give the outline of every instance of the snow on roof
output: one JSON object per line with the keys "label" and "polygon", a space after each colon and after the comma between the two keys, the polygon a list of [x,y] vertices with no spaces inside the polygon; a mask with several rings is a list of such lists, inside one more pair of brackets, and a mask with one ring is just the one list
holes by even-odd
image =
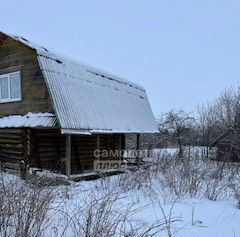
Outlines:
{"label": "snow on roof", "polygon": [[158,131],[154,117],[144,88],[136,84],[105,72],[64,57],[51,52],[45,48],[35,44],[19,36],[9,36],[36,50],[40,67],[52,98],[56,115],[59,121],[63,133],[115,133],[157,133]]}
{"label": "snow on roof", "polygon": [[0,118],[0,128],[17,128],[21,127],[26,128],[47,127],[56,127],[57,125],[57,121],[56,116],[50,113],[29,113],[25,115],[14,115]]}

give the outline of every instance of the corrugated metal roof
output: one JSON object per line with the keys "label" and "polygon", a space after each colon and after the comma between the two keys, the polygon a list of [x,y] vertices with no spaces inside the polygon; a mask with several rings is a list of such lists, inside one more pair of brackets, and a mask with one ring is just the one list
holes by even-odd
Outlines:
{"label": "corrugated metal roof", "polygon": [[47,128],[52,127],[56,127],[57,125],[57,120],[55,115],[48,113],[29,113],[25,115],[14,115],[0,118],[0,128],[20,128],[18,127],[26,128],[30,128],[43,127]]}
{"label": "corrugated metal roof", "polygon": [[36,50],[40,66],[54,104],[55,111],[61,127],[64,133],[99,133],[154,133],[158,132],[155,120],[144,88],[136,84],[97,69],[82,64],[50,52],[45,48],[38,45],[34,44],[23,38],[18,36],[9,36]]}

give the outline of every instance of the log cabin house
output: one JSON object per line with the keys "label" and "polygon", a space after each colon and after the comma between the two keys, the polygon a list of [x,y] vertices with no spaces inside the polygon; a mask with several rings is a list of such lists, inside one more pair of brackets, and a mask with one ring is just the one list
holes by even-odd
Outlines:
{"label": "log cabin house", "polygon": [[48,50],[21,37],[0,32],[0,161],[5,162],[11,162],[16,163],[23,160],[31,167],[35,167],[59,171],[68,175],[84,172],[93,169],[94,155],[94,150],[98,149],[117,150],[124,149],[125,141],[125,135],[129,133],[134,134],[155,133],[159,132],[144,88],[138,85],[118,77],[59,55]]}

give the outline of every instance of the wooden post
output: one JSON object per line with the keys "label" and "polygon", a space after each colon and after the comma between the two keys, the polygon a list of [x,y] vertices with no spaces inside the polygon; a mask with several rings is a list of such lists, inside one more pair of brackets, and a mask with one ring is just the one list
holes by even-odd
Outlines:
{"label": "wooden post", "polygon": [[[99,153],[100,150],[100,135],[97,135],[96,138],[96,148]],[[98,155],[98,161],[100,159],[100,155]]]}
{"label": "wooden post", "polygon": [[38,145],[35,133],[35,130],[32,129],[31,132],[30,141],[31,139],[31,159],[35,159],[37,162],[37,168],[42,169],[41,158],[40,160],[39,149],[39,145]]}
{"label": "wooden post", "polygon": [[32,142],[31,138],[30,134],[31,136],[31,130],[29,129],[23,129],[22,132],[22,155],[23,153],[22,161],[24,162],[25,172],[24,170],[25,174],[26,172],[25,177],[26,175],[30,164],[31,158],[32,149],[31,148],[31,142]]}
{"label": "wooden post", "polygon": [[122,158],[121,154],[122,146],[122,136],[123,135],[119,134],[118,143],[119,156],[119,160],[123,159]]}
{"label": "wooden post", "polygon": [[136,146],[137,154],[137,158],[136,156],[137,160],[137,166],[139,169],[141,164],[140,161],[140,156],[139,152],[140,146],[140,134],[137,134],[137,148]]}
{"label": "wooden post", "polygon": [[70,177],[71,173],[71,135],[66,135],[66,174],[68,178]]}

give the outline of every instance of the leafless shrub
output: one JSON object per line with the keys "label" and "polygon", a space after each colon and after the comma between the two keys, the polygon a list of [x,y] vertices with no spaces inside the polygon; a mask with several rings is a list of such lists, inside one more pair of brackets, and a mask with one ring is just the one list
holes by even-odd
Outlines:
{"label": "leafless shrub", "polygon": [[164,229],[163,229],[166,233],[168,237],[172,237],[177,235],[176,234],[182,229],[178,227],[177,228],[176,223],[182,222],[182,219],[179,217],[175,217],[173,212],[174,210],[175,204],[177,203],[178,199],[177,197],[172,203],[170,207],[169,211],[166,211],[166,210],[163,205],[159,197],[155,198],[156,202],[157,200],[158,207],[162,216],[163,216],[164,225]]}
{"label": "leafless shrub", "polygon": [[234,184],[230,185],[230,187],[233,193],[234,197],[236,201],[236,205],[239,210],[240,208],[240,187],[239,183],[232,183]]}
{"label": "leafless shrub", "polygon": [[[207,198],[211,200],[216,200],[229,194],[234,196],[240,209],[239,178],[239,165],[224,163],[201,159],[198,155],[196,159],[193,151],[190,156],[185,159],[178,159],[178,155],[166,155],[151,167],[113,177],[107,177],[100,180],[89,190],[82,190],[78,188],[76,192],[86,191],[86,195],[75,194],[71,186],[63,185],[66,181],[40,178],[19,182],[0,180],[0,237],[66,237],[70,236],[97,237],[113,237],[117,236],[142,237],[158,236],[162,234],[173,237],[182,229],[178,226],[182,219],[174,215],[174,208],[177,201],[185,196]],[[152,223],[148,223],[138,219],[138,213],[142,211],[141,198],[148,198],[154,205],[157,215],[160,219]],[[194,217],[191,223],[195,223]]]}
{"label": "leafless shrub", "polygon": [[44,236],[44,232],[46,228],[50,223],[50,221],[47,217],[51,202],[54,198],[54,194],[52,189],[45,189],[37,187],[27,187],[26,182],[18,183],[12,181],[6,182],[2,179],[0,182],[0,234],[1,237],[39,237]]}
{"label": "leafless shrub", "polygon": [[181,160],[175,155],[170,154],[161,158],[158,163],[154,163],[154,165],[151,169],[151,174],[149,179],[153,182],[158,182],[158,185],[154,185],[155,191],[157,195],[161,194],[167,201],[171,196],[173,200],[176,197],[183,197],[187,195],[191,197],[204,197],[214,201],[222,197],[233,196],[231,190],[227,187],[235,181],[240,179],[236,175],[239,174],[239,165],[230,164],[223,162],[217,162],[199,157],[194,150],[191,154],[191,157]]}
{"label": "leafless shrub", "polygon": [[200,189],[202,189],[205,172],[200,166],[194,165],[188,160],[183,161],[179,161],[176,157],[168,157],[167,159],[161,160],[161,162],[155,169],[155,175],[161,187],[169,191],[169,195],[173,195],[179,197],[181,197],[188,194],[192,197],[197,195]]}
{"label": "leafless shrub", "polygon": [[237,208],[239,208],[240,210],[240,191],[239,190],[235,190],[234,196],[237,202]]}
{"label": "leafless shrub", "polygon": [[208,182],[206,182],[206,186],[205,195],[208,199],[212,201],[216,201],[220,195],[225,189],[225,188],[222,183],[221,185],[217,179],[213,179]]}
{"label": "leafless shrub", "polygon": [[50,187],[57,186],[55,187],[62,185],[70,185],[70,182],[65,178],[56,176],[50,177],[44,176],[32,175],[28,177],[27,182],[29,184],[36,187],[36,186],[41,188],[42,187]]}
{"label": "leafless shrub", "polygon": [[151,170],[149,169],[142,169],[134,172],[127,173],[119,177],[118,181],[117,179],[117,184],[122,190],[124,192],[136,190],[138,190],[142,192],[145,192],[147,188],[148,192],[150,187],[151,181]]}
{"label": "leafless shrub", "polygon": [[101,193],[93,191],[91,195],[81,200],[80,205],[72,205],[72,212],[60,210],[59,215],[63,227],[55,231],[55,236],[60,236],[65,237],[69,236],[98,237],[106,237],[129,236],[135,237],[139,236],[146,237],[154,236],[164,229],[164,222],[160,220],[150,224],[137,219],[135,216],[141,209],[133,202],[128,203],[126,196],[118,192],[107,192]]}

